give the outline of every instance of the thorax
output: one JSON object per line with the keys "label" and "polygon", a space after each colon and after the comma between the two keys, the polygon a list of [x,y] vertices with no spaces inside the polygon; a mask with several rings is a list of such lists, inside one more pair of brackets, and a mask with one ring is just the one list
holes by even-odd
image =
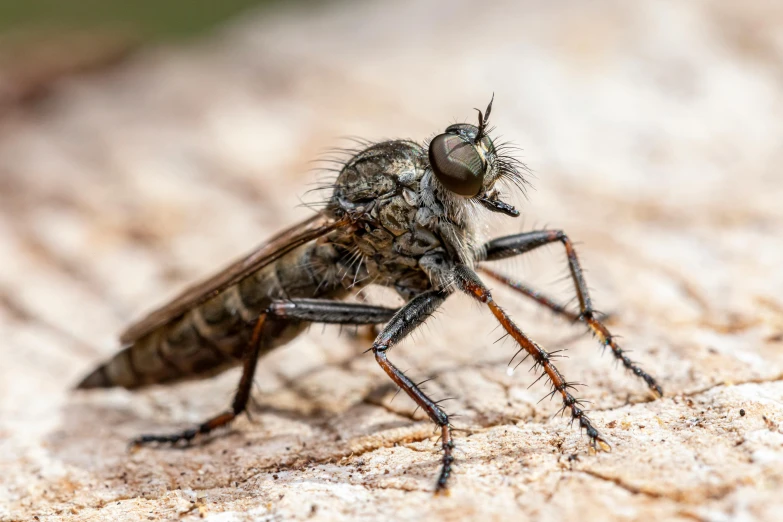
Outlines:
{"label": "thorax", "polygon": [[349,230],[334,231],[327,241],[351,258],[346,276],[365,284],[372,283],[392,287],[405,298],[447,284],[440,276],[446,266],[459,262],[468,262],[472,252],[472,232],[468,223],[458,223],[449,217],[443,204],[428,184],[428,164],[426,152],[419,144],[407,141],[390,141],[371,146],[349,160],[339,174],[328,210],[336,214],[347,213],[355,217],[355,225]]}

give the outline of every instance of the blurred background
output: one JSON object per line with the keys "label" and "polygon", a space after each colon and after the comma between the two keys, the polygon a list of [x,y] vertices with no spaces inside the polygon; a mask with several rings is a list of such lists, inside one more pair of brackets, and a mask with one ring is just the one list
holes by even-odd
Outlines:
{"label": "blurred background", "polygon": [[[197,489],[208,511],[306,516],[312,501],[348,518],[347,499],[397,510],[400,498],[413,519],[422,504],[447,517],[472,512],[491,518],[515,513],[543,521],[571,516],[624,520],[647,516],[708,520],[773,518],[781,479],[779,441],[766,423],[783,422],[783,245],[783,3],[773,0],[730,1],[399,1],[81,1],[0,3],[0,413],[0,466],[13,471],[0,478],[0,520],[44,516],[83,519],[186,512]],[[645,368],[662,379],[670,398],[648,404],[644,389],[597,355],[594,340],[500,289],[495,293],[532,336],[551,349],[570,348],[561,368],[570,379],[591,384],[582,393],[598,410],[595,415],[619,443],[612,460],[558,461],[585,448],[578,432],[549,417],[558,407],[539,400],[547,389],[524,372],[507,376],[506,364],[515,348],[508,342],[492,344],[498,336],[488,316],[466,300],[454,299],[430,328],[396,350],[403,366],[422,376],[436,375],[434,393],[458,397],[451,407],[477,435],[463,438],[457,502],[437,505],[427,493],[435,468],[428,426],[403,397],[390,404],[382,373],[347,337],[319,329],[264,361],[257,389],[261,423],[239,423],[241,435],[189,452],[143,453],[129,460],[123,442],[137,433],[195,422],[227,405],[238,377],[234,371],[211,381],[129,394],[121,390],[74,397],[71,384],[117,348],[117,335],[130,320],[311,212],[301,204],[323,196],[308,192],[319,179],[317,159],[332,147],[351,145],[344,137],[426,139],[456,121],[472,121],[493,95],[496,135],[516,144],[532,172],[529,196],[511,194],[523,218],[489,218],[487,237],[547,226],[565,229],[577,243],[598,308],[614,315],[613,327]],[[572,295],[561,250],[554,247],[503,267],[567,302]],[[336,462],[356,449],[369,443],[370,474],[345,476],[339,466],[299,469],[274,482],[269,471],[292,446],[312,462]],[[225,486],[251,469],[260,470],[237,491]],[[281,487],[290,497],[263,508]],[[385,448],[413,438],[413,449]],[[560,475],[569,466],[587,471]],[[423,495],[416,504],[404,492]],[[749,412],[743,426],[735,413]],[[384,442],[366,442],[381,432]]]}

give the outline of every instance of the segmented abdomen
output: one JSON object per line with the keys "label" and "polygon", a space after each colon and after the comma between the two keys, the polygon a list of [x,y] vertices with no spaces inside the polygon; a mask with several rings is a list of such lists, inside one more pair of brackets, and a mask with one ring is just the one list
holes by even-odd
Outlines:
{"label": "segmented abdomen", "polygon": [[[169,323],[136,340],[90,374],[79,384],[77,388],[98,388],[119,386],[129,389],[190,379],[207,377],[241,364],[255,323],[273,300],[295,297],[339,297],[343,291],[335,275],[338,265],[336,252],[332,246],[310,243],[291,252],[233,285]],[[260,343],[262,354],[293,339],[304,329],[304,324],[292,321],[266,320]]]}

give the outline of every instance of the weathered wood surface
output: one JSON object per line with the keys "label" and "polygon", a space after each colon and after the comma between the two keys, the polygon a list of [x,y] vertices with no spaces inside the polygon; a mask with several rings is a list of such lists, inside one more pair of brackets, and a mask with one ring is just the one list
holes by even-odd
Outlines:
{"label": "weathered wood surface", "polygon": [[[336,4],[330,9],[297,10],[241,23],[190,47],[148,50],[105,74],[64,81],[40,104],[3,115],[0,136],[0,520],[149,520],[428,519],[455,520],[776,520],[783,505],[783,77],[782,12],[777,2],[716,2],[505,2],[486,7],[471,1]],[[74,394],[69,388],[89,369],[116,349],[116,335],[130,319],[310,212],[297,204],[315,177],[308,162],[345,136],[426,138],[455,119],[470,119],[495,91],[493,122],[499,133],[519,144],[536,177],[521,220],[492,220],[492,234],[545,224],[564,229],[577,241],[598,308],[615,314],[611,326],[644,367],[661,379],[668,396],[651,403],[642,385],[622,373],[586,334],[498,288],[495,295],[532,336],[551,349],[569,348],[561,370],[571,379],[590,384],[580,394],[593,402],[593,418],[615,444],[612,454],[588,455],[585,438],[554,414],[558,404],[538,401],[548,391],[527,372],[505,373],[515,346],[499,337],[491,316],[464,298],[454,298],[439,316],[392,355],[416,376],[435,376],[428,389],[438,397],[453,396],[447,410],[457,413],[457,463],[451,497],[431,496],[439,458],[435,432],[405,397],[398,397],[365,349],[366,341],[320,328],[262,361],[251,420],[241,419],[229,433],[189,450],[125,450],[129,437],[198,421],[228,405],[239,373],[171,388]],[[568,299],[564,254],[556,247],[502,268]]]}

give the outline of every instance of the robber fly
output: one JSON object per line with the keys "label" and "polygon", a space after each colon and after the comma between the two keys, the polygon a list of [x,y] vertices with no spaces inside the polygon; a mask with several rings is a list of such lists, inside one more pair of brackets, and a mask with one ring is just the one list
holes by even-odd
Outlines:
{"label": "robber fly", "polygon": [[[384,372],[428,415],[441,431],[442,463],[435,491],[445,490],[452,470],[454,444],[448,414],[388,358],[390,348],[422,324],[451,294],[462,292],[486,306],[505,331],[518,343],[520,353],[530,357],[551,383],[552,394],[562,397],[563,410],[587,433],[592,449],[610,451],[609,443],[588,418],[581,402],[573,395],[574,387],[554,366],[554,356],[528,337],[497,303],[477,272],[481,272],[572,321],[582,322],[625,367],[643,380],[657,397],[663,393],[655,379],[630,360],[594,312],[576,252],[568,236],[559,230],[540,230],[506,236],[479,245],[475,236],[481,209],[517,218],[519,211],[501,199],[499,186],[523,187],[527,169],[491,139],[487,126],[492,100],[483,113],[478,110],[478,125],[454,123],[424,145],[403,139],[370,144],[342,164],[331,194],[322,210],[309,219],[282,232],[218,274],[184,291],[179,297],[129,327],[121,336],[122,350],[83,379],[78,388],[124,387],[130,389],[214,375],[237,365],[244,367],[231,408],[195,427],[177,433],[140,436],[133,444],[186,442],[230,423],[246,409],[258,358],[293,339],[310,324],[383,325],[370,350]],[[489,262],[523,254],[550,243],[563,244],[580,310],[576,314],[532,289],[485,266]],[[393,288],[406,302],[398,309],[340,300],[369,283]]]}

